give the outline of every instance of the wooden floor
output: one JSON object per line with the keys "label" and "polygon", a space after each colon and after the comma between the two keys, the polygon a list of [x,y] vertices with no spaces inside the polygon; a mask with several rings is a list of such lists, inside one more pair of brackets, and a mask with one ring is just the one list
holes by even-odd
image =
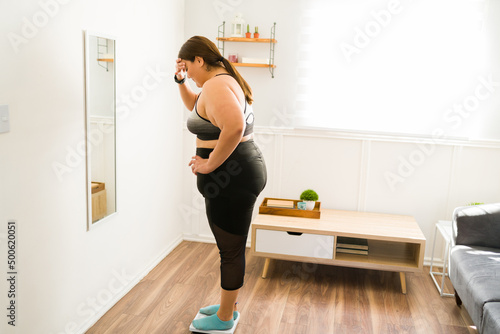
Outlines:
{"label": "wooden floor", "polygon": [[[286,261],[272,261],[267,279],[260,278],[265,259],[252,256],[247,248],[247,264],[245,284],[240,293],[239,300],[240,322],[234,334],[270,334],[385,333],[477,333],[466,311],[457,307],[454,298],[441,298],[428,273],[429,267],[422,273],[407,274],[407,296],[401,293],[398,273],[308,264]],[[107,334],[112,333],[138,333],[189,334],[189,325],[200,307],[218,303],[219,291],[219,257],[215,244],[183,242],[94,325],[87,333]]]}

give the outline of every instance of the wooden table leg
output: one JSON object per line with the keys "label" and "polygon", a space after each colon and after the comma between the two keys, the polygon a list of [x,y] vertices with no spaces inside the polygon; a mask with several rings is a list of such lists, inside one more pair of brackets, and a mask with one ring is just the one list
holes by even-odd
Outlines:
{"label": "wooden table leg", "polygon": [[400,272],[400,277],[402,293],[405,294],[407,294],[406,283],[406,277],[404,272]]}
{"label": "wooden table leg", "polygon": [[266,258],[262,274],[262,278],[266,279],[265,278],[267,277],[267,273],[269,268],[269,265],[271,260],[270,258]]}

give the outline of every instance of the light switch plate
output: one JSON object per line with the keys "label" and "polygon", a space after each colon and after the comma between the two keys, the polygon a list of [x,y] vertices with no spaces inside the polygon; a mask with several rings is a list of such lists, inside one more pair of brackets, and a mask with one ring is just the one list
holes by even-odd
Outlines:
{"label": "light switch plate", "polygon": [[0,105],[0,133],[9,132],[10,130],[10,118],[8,105]]}

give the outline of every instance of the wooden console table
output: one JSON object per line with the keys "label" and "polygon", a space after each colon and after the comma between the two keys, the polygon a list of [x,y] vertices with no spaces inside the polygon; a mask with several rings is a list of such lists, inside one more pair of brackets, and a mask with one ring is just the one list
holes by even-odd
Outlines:
{"label": "wooden console table", "polygon": [[[254,255],[266,257],[262,277],[266,279],[270,259],[278,259],[359,268],[400,272],[402,294],[406,294],[406,272],[416,272],[422,270],[426,239],[413,217],[409,216],[347,211],[322,209],[320,219],[293,217],[263,214],[257,216],[252,225],[252,239],[251,250]],[[351,254],[336,252],[337,237],[367,238],[369,248],[368,255]]]}

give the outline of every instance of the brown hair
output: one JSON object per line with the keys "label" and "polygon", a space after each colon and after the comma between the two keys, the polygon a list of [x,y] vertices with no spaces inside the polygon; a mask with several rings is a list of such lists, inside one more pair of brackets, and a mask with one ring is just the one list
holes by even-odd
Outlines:
{"label": "brown hair", "polygon": [[250,104],[253,102],[252,92],[251,88],[248,84],[242,77],[233,65],[227,59],[223,58],[215,44],[207,38],[202,36],[193,36],[183,44],[178,54],[178,58],[179,58],[194,62],[196,56],[202,57],[207,66],[208,71],[213,67],[220,67],[225,68],[238,83],[244,92],[246,101]]}

